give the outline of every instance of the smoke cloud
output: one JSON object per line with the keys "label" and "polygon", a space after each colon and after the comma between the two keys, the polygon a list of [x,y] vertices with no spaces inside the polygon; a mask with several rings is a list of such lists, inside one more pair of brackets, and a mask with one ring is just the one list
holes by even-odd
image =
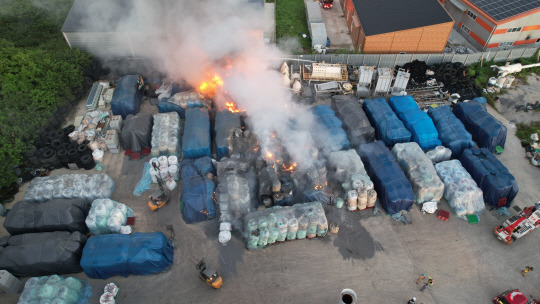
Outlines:
{"label": "smoke cloud", "polygon": [[242,0],[209,0],[183,1],[161,0],[157,1],[139,0],[131,1],[96,1],[81,19],[82,23],[92,28],[109,32],[119,32],[114,39],[126,42],[124,47],[129,50],[135,47],[139,50],[144,49],[145,56],[151,59],[154,69],[165,75],[171,81],[188,84],[197,89],[202,82],[217,74],[223,79],[224,85],[216,97],[216,103],[224,102],[226,98],[224,93],[233,98],[238,107],[246,110],[250,126],[259,139],[262,150],[272,151],[272,133],[276,134],[290,155],[298,164],[300,168],[312,167],[313,161],[309,151],[316,144],[311,136],[315,118],[306,106],[295,103],[291,100],[291,91],[283,86],[280,72],[268,67],[281,65],[282,54],[277,47],[264,43],[262,31],[265,27],[263,9]]}

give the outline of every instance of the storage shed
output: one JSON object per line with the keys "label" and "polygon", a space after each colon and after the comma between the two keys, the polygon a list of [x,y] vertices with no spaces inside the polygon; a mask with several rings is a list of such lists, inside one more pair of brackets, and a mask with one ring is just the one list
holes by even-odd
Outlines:
{"label": "storage shed", "polygon": [[454,22],[446,11],[437,0],[410,0],[406,1],[400,0],[341,0],[345,18],[355,48],[365,53],[442,53],[452,29]]}

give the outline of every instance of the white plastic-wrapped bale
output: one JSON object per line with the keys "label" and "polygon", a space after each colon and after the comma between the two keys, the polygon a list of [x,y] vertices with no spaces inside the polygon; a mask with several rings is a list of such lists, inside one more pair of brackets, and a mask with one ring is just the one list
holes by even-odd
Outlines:
{"label": "white plastic-wrapped bale", "polygon": [[422,204],[426,202],[438,202],[442,197],[444,193],[444,185],[438,176],[430,158],[429,159],[416,142],[412,142],[408,143],[398,143],[393,147],[392,152],[411,183],[417,204]]}
{"label": "white plastic-wrapped bale", "polygon": [[152,145],[151,153],[153,157],[172,155],[178,155],[181,150],[180,145],[181,144],[180,137],[182,124],[178,113],[174,112],[167,113],[159,113],[154,115],[154,123],[152,133],[151,145]]}
{"label": "white plastic-wrapped bale", "polygon": [[450,160],[450,159],[452,155],[452,151],[449,149],[443,146],[438,146],[431,150],[425,153],[432,162],[434,164],[444,161]]}
{"label": "white plastic-wrapped bale", "polygon": [[81,174],[66,174],[62,175],[43,177],[37,177],[32,180],[25,193],[24,200],[28,202],[41,202],[56,199],[67,198],[65,199],[83,198],[89,201],[101,198],[107,198],[111,197],[115,187],[115,184],[111,177],[106,174],[93,174],[89,175]]}
{"label": "white plastic-wrapped bale", "polygon": [[268,245],[283,241],[326,236],[328,229],[328,223],[323,209],[321,203],[317,202],[298,204],[290,207],[284,207],[278,206],[247,214],[244,218],[244,237],[246,246],[249,250],[265,248]]}
{"label": "white plastic-wrapped bale", "polygon": [[24,304],[25,303],[87,303],[92,296],[92,290],[90,285],[84,280],[71,277],[64,277],[56,275],[51,276],[33,277],[28,280],[20,297],[18,303]]}
{"label": "white plastic-wrapped bale", "polygon": [[485,207],[482,190],[477,185],[468,172],[466,171],[458,160],[451,160],[436,164],[435,167],[437,173],[445,185],[444,197],[448,202],[450,206],[458,217],[466,220],[466,215],[480,214],[484,211]]}
{"label": "white plastic-wrapped bale", "polygon": [[[374,185],[367,173],[359,156],[355,150],[351,149],[349,150],[337,151],[330,153],[329,160],[329,168],[332,172],[333,176],[331,179],[341,184],[348,203],[348,208],[351,212],[357,209],[362,210],[369,208],[374,207],[377,195],[374,189]],[[353,200],[357,200],[356,204]],[[355,196],[352,191],[355,191]]]}
{"label": "white plastic-wrapped bale", "polygon": [[126,226],[127,218],[133,216],[133,210],[124,204],[108,199],[98,199],[93,201],[92,206],[86,219],[86,225],[92,234],[97,235],[115,233],[121,233],[122,227]]}

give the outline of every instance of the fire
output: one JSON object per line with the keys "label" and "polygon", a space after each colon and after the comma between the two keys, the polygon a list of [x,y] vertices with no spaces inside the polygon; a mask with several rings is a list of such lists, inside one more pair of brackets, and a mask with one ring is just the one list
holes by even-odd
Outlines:
{"label": "fire", "polygon": [[316,190],[320,190],[324,187],[321,185],[315,185],[314,189]]}
{"label": "fire", "polygon": [[233,113],[242,112],[243,110],[237,108],[236,103],[232,102],[225,102],[226,109]]}
{"label": "fire", "polygon": [[268,159],[272,159],[273,158],[273,154],[271,152],[267,152],[266,155],[266,156]]}
{"label": "fire", "polygon": [[202,83],[199,87],[199,91],[204,95],[211,98],[215,96],[216,92],[219,87],[223,87],[224,83],[222,79],[219,75],[215,74],[214,74],[211,79],[203,82]]}
{"label": "fire", "polygon": [[288,166],[284,164],[283,165],[283,171],[286,171],[293,172],[297,166],[297,163],[296,162],[294,163],[289,166]]}

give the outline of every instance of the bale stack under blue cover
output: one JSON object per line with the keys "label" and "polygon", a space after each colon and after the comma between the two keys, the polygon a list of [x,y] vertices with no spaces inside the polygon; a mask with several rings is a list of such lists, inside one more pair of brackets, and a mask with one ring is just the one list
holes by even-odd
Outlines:
{"label": "bale stack under blue cover", "polygon": [[184,132],[182,140],[182,150],[184,158],[189,159],[197,159],[206,156],[211,157],[211,129],[208,111],[206,108],[190,108],[186,110],[186,116]]}
{"label": "bale stack under blue cover", "polygon": [[408,96],[394,96],[390,97],[389,103],[392,108],[399,118],[405,125],[412,135],[412,140],[418,143],[422,150],[432,149],[441,144],[441,141],[438,139],[439,135],[431,118],[424,112],[420,110],[416,102],[411,96],[407,95]]}
{"label": "bale stack under blue cover", "polygon": [[471,135],[466,129],[462,122],[453,114],[451,108],[446,105],[435,108],[430,108],[427,113],[432,119],[436,127],[439,134],[439,138],[444,146],[450,149],[454,157],[459,157],[464,149],[476,147]]}
{"label": "bale stack under blue cover", "polygon": [[507,129],[502,123],[489,114],[482,104],[476,101],[471,101],[466,103],[459,103],[454,106],[453,112],[457,118],[461,120],[480,148],[487,148],[490,152],[494,152],[497,145],[504,148],[506,139]]}
{"label": "bale stack under blue cover", "polygon": [[[334,112],[329,105],[317,105],[312,108],[312,110],[315,115],[317,120],[325,130],[312,130],[317,133],[314,137],[322,150],[329,153],[330,152],[348,149],[350,144],[346,134],[342,127],[342,123],[336,116]],[[319,131],[324,132],[322,137]]]}
{"label": "bale stack under blue cover", "polygon": [[94,236],[88,239],[83,251],[80,264],[83,270],[88,277],[96,279],[105,279],[113,276],[120,275],[126,277],[131,274],[140,275],[147,275],[157,273],[162,271],[169,267],[173,262],[174,250],[169,240],[160,232],[153,232],[151,233],[134,233],[133,235],[117,234]]}
{"label": "bale stack under blue cover", "polygon": [[357,149],[367,172],[373,182],[382,206],[388,215],[396,214],[403,210],[409,211],[415,199],[411,184],[398,164],[395,157],[381,140],[376,142],[362,145]]}
{"label": "bale stack under blue cover", "polygon": [[411,138],[411,133],[405,127],[403,123],[392,110],[384,98],[379,98],[375,99],[367,99],[364,101],[363,108],[373,127],[375,127],[377,138],[383,141],[388,146],[392,146],[398,143],[410,142]]}
{"label": "bale stack under blue cover", "polygon": [[215,217],[214,198],[214,192],[215,186],[214,182],[207,177],[208,173],[215,175],[216,171],[213,165],[212,160],[208,157],[204,157],[196,160],[187,159],[182,162],[181,180],[182,182],[181,207],[182,217],[186,223],[194,223],[213,218]]}
{"label": "bale stack under blue cover", "polygon": [[466,149],[459,159],[461,163],[482,190],[485,203],[497,207],[510,207],[513,200],[517,194],[519,189],[516,181],[514,177],[502,163],[488,150],[484,148],[480,149]]}
{"label": "bale stack under blue cover", "polygon": [[136,75],[127,75],[120,77],[116,82],[116,86],[111,101],[111,110],[114,115],[121,115],[124,120],[128,114],[134,115],[138,113],[142,103],[143,87],[139,79],[140,76]]}
{"label": "bale stack under blue cover", "polygon": [[343,128],[346,132],[349,140],[352,147],[357,147],[361,144],[372,142],[375,140],[375,130],[371,125],[359,102],[351,95],[336,95],[332,97],[332,106],[337,116],[343,122]]}
{"label": "bale stack under blue cover", "polygon": [[218,112],[217,113],[215,119],[215,134],[216,148],[217,160],[220,160],[222,157],[229,156],[229,148],[233,134],[234,130],[241,128],[241,117],[240,113],[233,113],[228,110],[223,110]]}

